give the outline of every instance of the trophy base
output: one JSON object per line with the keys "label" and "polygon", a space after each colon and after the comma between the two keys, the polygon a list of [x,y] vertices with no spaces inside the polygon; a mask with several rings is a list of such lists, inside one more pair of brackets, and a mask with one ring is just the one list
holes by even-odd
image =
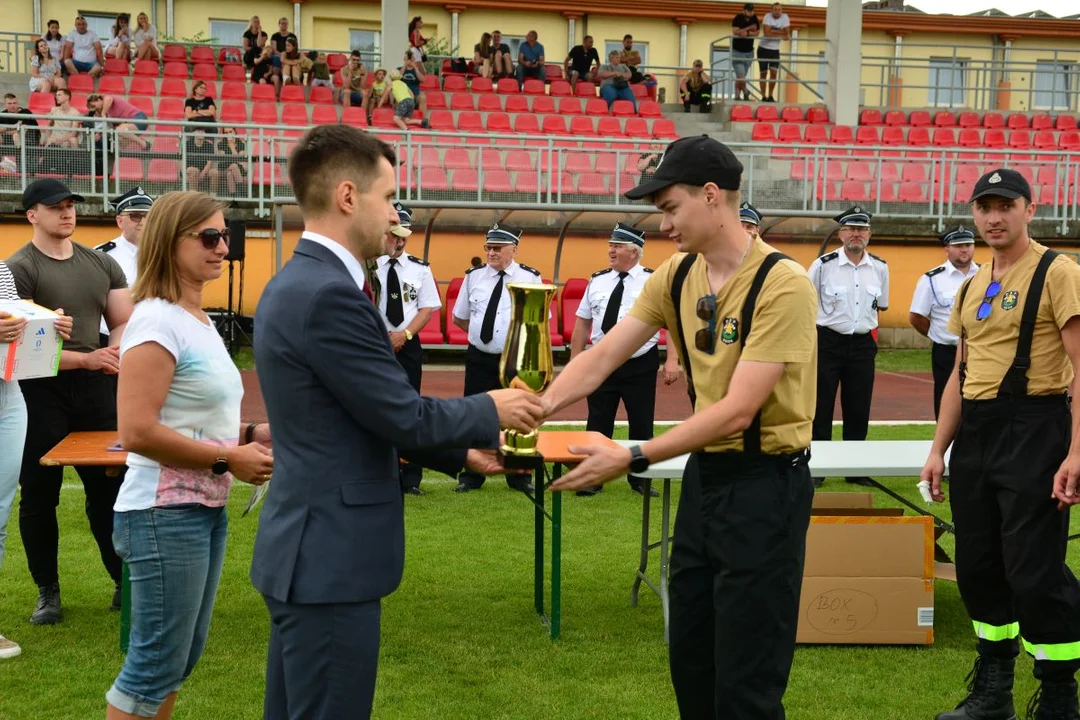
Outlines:
{"label": "trophy base", "polygon": [[514,452],[513,449],[504,446],[499,449],[498,454],[499,460],[507,470],[530,470],[534,471],[544,466],[544,458],[541,454],[537,453],[522,454]]}

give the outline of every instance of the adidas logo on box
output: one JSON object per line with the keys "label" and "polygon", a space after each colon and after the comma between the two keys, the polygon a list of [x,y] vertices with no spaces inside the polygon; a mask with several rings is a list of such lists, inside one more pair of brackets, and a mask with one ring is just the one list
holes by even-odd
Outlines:
{"label": "adidas logo on box", "polygon": [[19,341],[7,344],[0,344],[0,379],[7,381],[56,376],[58,369],[63,340],[55,330],[56,313],[25,300],[0,302],[0,311],[27,319],[28,325]]}

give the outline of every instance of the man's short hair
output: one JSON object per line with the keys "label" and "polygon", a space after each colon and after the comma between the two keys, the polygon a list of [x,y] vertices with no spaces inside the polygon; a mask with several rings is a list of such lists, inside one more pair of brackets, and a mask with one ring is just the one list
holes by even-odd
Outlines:
{"label": "man's short hair", "polygon": [[12,99],[17,99],[16,95],[12,93],[7,93],[3,96],[5,100]]}
{"label": "man's short hair", "polygon": [[623,38],[624,41],[628,39],[632,40],[633,38],[634,37],[630,34],[626,34]]}
{"label": "man's short hair", "polygon": [[284,17],[279,18],[278,23],[280,23],[283,21],[288,22],[288,18],[283,16]]}
{"label": "man's short hair", "polygon": [[80,20],[86,21],[86,19],[85,17],[81,15],[77,15],[75,19],[75,22],[78,22]]}
{"label": "man's short hair", "polygon": [[384,158],[394,167],[397,163],[395,152],[390,146],[373,135],[348,125],[330,124],[313,127],[302,137],[289,158],[289,178],[298,204],[304,214],[317,215],[327,210],[331,201],[333,187],[343,179],[352,179],[363,193],[374,182],[380,158]]}
{"label": "man's short hair", "polygon": [[593,36],[589,35],[585,35],[583,39],[583,42],[588,40],[592,40],[593,38]]}
{"label": "man's short hair", "polygon": [[71,91],[66,88],[59,88],[54,91],[54,97],[62,93],[66,94],[70,99],[71,95]]}
{"label": "man's short hair", "polygon": [[361,56],[361,52],[359,50],[355,49],[351,51],[351,57],[358,58],[362,57]]}

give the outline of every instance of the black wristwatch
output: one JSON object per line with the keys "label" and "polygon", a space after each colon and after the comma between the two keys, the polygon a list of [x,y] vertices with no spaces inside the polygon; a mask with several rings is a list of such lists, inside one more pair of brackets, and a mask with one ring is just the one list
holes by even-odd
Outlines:
{"label": "black wristwatch", "polygon": [[215,475],[223,475],[229,471],[229,467],[227,459],[225,456],[221,456],[212,464],[211,469]]}
{"label": "black wristwatch", "polygon": [[629,469],[631,473],[638,474],[645,472],[650,466],[650,461],[644,454],[641,445],[630,446],[631,458]]}

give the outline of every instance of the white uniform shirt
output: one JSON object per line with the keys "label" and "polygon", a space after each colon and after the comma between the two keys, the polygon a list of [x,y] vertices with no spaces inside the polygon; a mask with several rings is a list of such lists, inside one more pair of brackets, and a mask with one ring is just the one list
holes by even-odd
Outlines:
{"label": "white uniform shirt", "polygon": [[[122,235],[95,248],[115,259],[122,269],[128,284],[129,291],[133,286],[137,276],[137,246],[128,241]],[[100,327],[100,334],[109,335],[109,330],[106,322],[103,316]]]}
{"label": "white uniform shirt", "polygon": [[929,337],[934,343],[956,346],[960,338],[947,330],[947,326],[957,292],[965,279],[975,274],[979,266],[973,262],[966,273],[957,268],[950,262],[946,262],[919,277],[913,296],[910,311],[930,319]]}
{"label": "white uniform shirt", "polygon": [[441,300],[429,264],[406,253],[402,253],[397,262],[395,269],[401,289],[402,296],[403,320],[401,326],[395,327],[386,318],[387,299],[389,295],[387,284],[387,276],[390,265],[391,256],[385,255],[379,258],[376,274],[381,283],[382,292],[380,293],[379,308],[389,331],[397,331],[407,328],[421,308],[441,308]]}
{"label": "white uniform shirt", "polygon": [[498,272],[488,265],[467,271],[453,310],[453,317],[469,320],[468,340],[470,344],[482,351],[493,354],[502,352],[508,332],[512,308],[510,297],[506,285],[512,282],[531,283],[541,283],[540,273],[514,261],[507,267],[503,285],[503,291],[495,319],[492,340],[488,343],[483,343],[480,338],[484,318],[491,294],[499,279]]}
{"label": "white uniform shirt", "polygon": [[[590,339],[591,344],[596,345],[605,335],[602,329],[603,320],[607,311],[608,301],[619,281],[619,273],[610,268],[593,274],[587,286],[584,295],[576,313],[576,317],[592,320]],[[629,312],[653,271],[643,267],[639,262],[628,271],[628,276],[623,280],[624,290],[618,313],[618,320],[624,318]],[[658,332],[631,356],[640,357],[653,348],[659,340]]]}
{"label": "white uniform shirt", "polygon": [[878,310],[886,310],[889,305],[889,276],[887,263],[865,251],[857,266],[851,263],[845,251],[839,250],[818,258],[809,266],[809,277],[818,293],[819,303],[816,325],[847,335],[868,333],[878,326]]}

